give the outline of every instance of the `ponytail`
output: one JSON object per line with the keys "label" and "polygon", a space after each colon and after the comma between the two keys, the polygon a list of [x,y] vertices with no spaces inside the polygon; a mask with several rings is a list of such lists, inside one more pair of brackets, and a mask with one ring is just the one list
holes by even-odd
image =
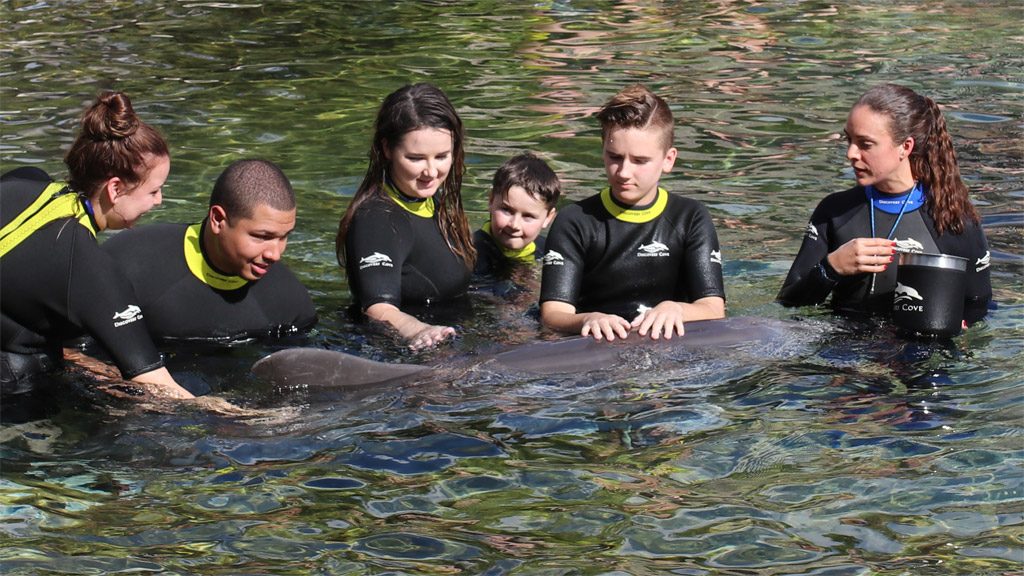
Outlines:
{"label": "ponytail", "polygon": [[921,96],[927,111],[922,115],[926,118],[925,127],[925,135],[921,153],[917,153],[917,142],[910,158],[912,171],[930,192],[929,196],[930,212],[935,222],[937,231],[941,234],[948,230],[956,235],[964,231],[965,218],[977,223],[981,221],[974,206],[970,203],[968,190],[962,179],[952,141],[947,129],[946,122],[938,105],[930,98]]}

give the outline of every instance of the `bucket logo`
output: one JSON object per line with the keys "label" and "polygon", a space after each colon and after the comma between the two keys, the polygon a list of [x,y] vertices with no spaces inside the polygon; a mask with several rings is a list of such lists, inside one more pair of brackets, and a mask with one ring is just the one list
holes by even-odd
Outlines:
{"label": "bucket logo", "polygon": [[990,252],[986,251],[985,255],[982,257],[977,259],[976,264],[976,272],[980,272],[984,270],[990,266]]}
{"label": "bucket logo", "polygon": [[126,309],[120,312],[116,312],[113,316],[112,320],[114,320],[113,326],[118,327],[132,323],[142,318],[141,309],[135,305],[129,305]]}
{"label": "bucket logo", "polygon": [[817,229],[814,225],[813,222],[809,222],[806,229],[805,233],[805,237],[813,241],[817,241],[819,238]]}
{"label": "bucket logo", "polygon": [[653,241],[647,245],[641,244],[639,248],[638,247],[637,257],[666,257],[670,255],[668,246],[658,241]]}
{"label": "bucket logo", "polygon": [[923,301],[923,298],[915,288],[901,284],[902,283],[897,282],[897,286],[895,290],[895,302]]}
{"label": "bucket logo", "polygon": [[924,253],[924,246],[919,242],[912,238],[908,238],[903,240],[896,239],[896,247],[898,251],[917,253]]}
{"label": "bucket logo", "polygon": [[893,304],[893,310],[898,310],[906,312],[915,312],[924,313],[924,299],[915,288],[897,282]]}
{"label": "bucket logo", "polygon": [[543,265],[547,265],[558,266],[564,265],[564,259],[562,255],[556,251],[550,250],[544,256],[541,261]]}
{"label": "bucket logo", "polygon": [[720,250],[712,250],[710,254],[709,261],[713,263],[717,264],[721,266],[722,262],[722,256]]}
{"label": "bucket logo", "polygon": [[388,256],[375,251],[374,253],[368,256],[361,258],[359,262],[359,269],[361,270],[370,267],[393,267],[393,260]]}

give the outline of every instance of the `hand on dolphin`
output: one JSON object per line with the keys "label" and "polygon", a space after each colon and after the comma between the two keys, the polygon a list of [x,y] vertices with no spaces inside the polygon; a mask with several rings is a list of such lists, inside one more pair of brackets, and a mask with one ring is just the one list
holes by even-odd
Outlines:
{"label": "hand on dolphin", "polygon": [[[764,318],[731,317],[724,319],[688,322],[686,337],[656,341],[632,333],[611,343],[580,336],[551,341],[538,341],[521,345],[489,357],[467,359],[475,366],[500,366],[501,371],[508,369],[534,374],[571,374],[611,368],[620,363],[623,347],[638,345],[656,348],[684,349],[711,356],[734,353],[737,346],[755,344],[767,351],[786,349],[788,342],[807,340],[810,335],[805,323]],[[388,363],[361,358],[345,352],[313,348],[292,348],[272,353],[255,363],[251,369],[256,376],[282,386],[291,387],[314,387],[355,388],[407,383],[428,377],[436,371],[450,375],[451,365],[441,367]]]}

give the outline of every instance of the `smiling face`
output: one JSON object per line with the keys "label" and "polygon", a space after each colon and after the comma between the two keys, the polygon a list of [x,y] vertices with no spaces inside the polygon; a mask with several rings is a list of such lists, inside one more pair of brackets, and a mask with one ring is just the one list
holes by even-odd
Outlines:
{"label": "smiling face", "polygon": [[443,183],[451,170],[453,159],[453,138],[448,130],[433,128],[421,128],[406,133],[394,147],[385,146],[385,155],[389,163],[389,171],[391,179],[401,193],[410,198],[428,198],[434,195]]}
{"label": "smiling face", "polygon": [[862,105],[853,107],[848,117],[845,130],[848,145],[847,150],[847,158],[854,172],[857,183],[863,186],[871,185],[881,192],[892,193],[901,193],[913,187],[914,183],[909,157],[914,145],[914,138],[908,138],[902,142],[894,142],[890,129],[888,117],[873,110],[867,106]]}
{"label": "smiling face", "polygon": [[204,246],[215,267],[222,272],[239,276],[250,281],[257,281],[266,274],[272,264],[279,260],[286,248],[288,237],[295,225],[296,210],[277,210],[265,204],[258,204],[249,218],[235,217],[230,219],[219,205],[211,206],[207,227],[208,234],[204,237]]}
{"label": "smiling face", "polygon": [[519,250],[527,246],[537,238],[543,228],[548,227],[555,215],[555,208],[549,209],[543,200],[532,196],[522,186],[511,186],[503,199],[496,194],[490,204],[491,232],[496,241],[506,249]]}
{"label": "smiling face", "polygon": [[105,227],[111,229],[120,229],[132,227],[142,215],[162,203],[162,188],[168,177],[170,166],[170,159],[166,156],[147,155],[145,164],[147,169],[144,179],[136,185],[129,185],[119,178],[110,178],[104,186],[104,192],[110,200],[110,207],[105,216]]}
{"label": "smiling face", "polygon": [[662,131],[656,128],[612,128],[606,134],[603,144],[603,158],[608,182],[613,196],[622,203],[629,205],[645,205],[656,199],[658,186],[661,175],[669,172],[673,166],[678,152],[672,147],[664,148]]}

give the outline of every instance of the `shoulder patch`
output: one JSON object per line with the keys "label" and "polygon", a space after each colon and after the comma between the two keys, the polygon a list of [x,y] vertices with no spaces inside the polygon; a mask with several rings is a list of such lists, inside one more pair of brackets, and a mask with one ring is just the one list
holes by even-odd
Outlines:
{"label": "shoulder patch", "polygon": [[977,259],[976,264],[976,272],[980,272],[988,268],[991,260],[990,251],[986,251],[986,253],[981,257]]}
{"label": "shoulder patch", "polygon": [[553,250],[549,250],[544,256],[541,260],[542,264],[545,266],[549,265],[558,266],[564,265],[564,257],[558,252]]}
{"label": "shoulder patch", "polygon": [[361,270],[370,267],[393,267],[393,261],[389,256],[375,251],[373,254],[364,257],[359,260],[359,269]]}
{"label": "shoulder patch", "polygon": [[816,227],[813,222],[809,222],[805,231],[805,237],[813,241],[817,241],[819,238],[818,231]]}

